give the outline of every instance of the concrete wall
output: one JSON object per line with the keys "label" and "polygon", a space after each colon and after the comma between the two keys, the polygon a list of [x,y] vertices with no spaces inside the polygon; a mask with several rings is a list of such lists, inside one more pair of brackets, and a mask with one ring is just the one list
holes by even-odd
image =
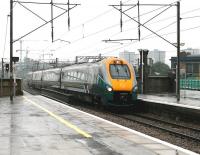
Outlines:
{"label": "concrete wall", "polygon": [[173,93],[175,92],[175,88],[176,84],[175,85],[175,80],[170,78],[167,76],[162,76],[156,77],[158,76],[150,76],[148,77],[147,88],[147,93]]}
{"label": "concrete wall", "polygon": [[[158,94],[163,93],[175,93],[175,89],[176,85],[175,80],[174,78],[171,78],[167,76],[149,76],[147,82],[146,81],[147,86],[145,88],[144,92],[145,94],[149,94],[158,93]],[[138,85],[140,89],[140,84],[138,81]],[[139,79],[139,77],[136,78]]]}
{"label": "concrete wall", "polygon": [[[3,90],[1,93],[1,82],[0,85],[0,96],[10,96],[10,79],[3,79],[2,84],[2,90]],[[22,80],[20,79],[16,79],[17,84],[16,89],[16,95],[23,95],[22,84]]]}

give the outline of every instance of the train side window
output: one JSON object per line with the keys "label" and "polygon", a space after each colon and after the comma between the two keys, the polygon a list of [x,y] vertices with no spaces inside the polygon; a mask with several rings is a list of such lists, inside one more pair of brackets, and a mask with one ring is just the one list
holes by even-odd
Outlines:
{"label": "train side window", "polygon": [[71,80],[71,72],[69,72],[68,76],[69,74],[69,80]]}
{"label": "train side window", "polygon": [[73,72],[71,72],[70,75],[70,80],[73,80]]}
{"label": "train side window", "polygon": [[74,72],[72,72],[72,80],[74,80]]}
{"label": "train side window", "polygon": [[62,77],[63,79],[68,80],[69,78],[69,72],[62,72],[63,76]]}
{"label": "train side window", "polygon": [[78,79],[76,80],[80,81],[81,79],[81,72],[78,72],[78,76],[77,74]]}
{"label": "train side window", "polygon": [[74,72],[74,80],[78,79],[77,78],[77,72]]}
{"label": "train side window", "polygon": [[82,75],[82,79],[84,82],[85,78],[85,73],[83,73]]}
{"label": "train side window", "polygon": [[71,80],[73,80],[73,72],[71,72],[70,77],[71,75]]}
{"label": "train side window", "polygon": [[83,79],[83,75],[85,74],[81,73],[80,78],[82,81]]}
{"label": "train side window", "polygon": [[71,79],[68,77],[70,76],[69,72],[67,72],[66,77],[67,80]]}
{"label": "train side window", "polygon": [[69,74],[69,78],[71,81],[72,77],[72,72],[70,72]]}

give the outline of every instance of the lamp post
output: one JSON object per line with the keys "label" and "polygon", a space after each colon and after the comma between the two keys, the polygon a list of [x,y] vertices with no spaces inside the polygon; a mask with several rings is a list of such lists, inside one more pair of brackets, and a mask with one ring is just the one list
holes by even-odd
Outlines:
{"label": "lamp post", "polygon": [[13,60],[12,62],[13,54],[13,0],[10,0],[10,101],[13,101]]}
{"label": "lamp post", "polygon": [[3,85],[4,71],[4,59],[6,58],[2,58],[2,68],[1,81],[1,98],[3,95]]}
{"label": "lamp post", "polygon": [[[184,46],[186,44],[184,43],[180,43],[180,35],[179,33],[179,38],[177,35],[178,39],[177,43],[173,43],[177,48],[177,58],[176,73],[176,90],[177,102],[181,101],[180,100],[180,46]],[[179,27],[180,29],[180,24]],[[179,15],[180,17],[180,14]]]}

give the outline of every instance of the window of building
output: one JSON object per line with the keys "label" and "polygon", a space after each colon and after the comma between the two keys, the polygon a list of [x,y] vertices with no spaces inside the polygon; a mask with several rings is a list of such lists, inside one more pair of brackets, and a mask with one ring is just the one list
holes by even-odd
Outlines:
{"label": "window of building", "polygon": [[193,72],[193,65],[190,63],[186,65],[186,71],[188,74],[192,74]]}

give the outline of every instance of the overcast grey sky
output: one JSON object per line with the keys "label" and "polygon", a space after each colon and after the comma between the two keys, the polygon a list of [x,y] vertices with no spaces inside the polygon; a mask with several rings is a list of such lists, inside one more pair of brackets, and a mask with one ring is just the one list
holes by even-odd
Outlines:
{"label": "overcast grey sky", "polygon": [[[123,32],[120,32],[119,19],[120,21],[120,12],[107,5],[114,4],[119,4],[119,0],[70,0],[71,3],[80,3],[81,5],[76,7],[70,12],[71,18],[71,30],[68,32],[67,23],[67,14],[56,20],[54,22],[55,39],[60,39],[70,41],[71,45],[65,42],[56,41],[55,43],[51,43],[51,33],[50,24],[49,24],[28,36],[23,39],[23,50],[29,49],[28,57],[38,59],[41,55],[43,50],[46,53],[53,53],[53,58],[68,59],[72,59],[77,55],[97,55],[101,53],[105,55],[113,55],[118,56],[118,53],[125,50],[136,52],[138,48],[143,48],[151,50],[154,49],[158,49],[167,51],[167,59],[176,55],[176,50],[173,46],[154,35],[150,32],[143,28],[141,28],[141,36],[142,40],[139,42],[132,41],[120,42],[124,44],[116,43],[108,43],[102,42],[102,40],[109,39],[133,39],[137,38],[137,24],[123,15]],[[190,47],[195,48],[200,48],[199,38],[200,34],[200,0],[181,0],[181,26],[181,42],[185,43],[184,48]],[[156,31],[171,42],[176,42],[176,7],[172,7],[158,17],[149,22],[146,26],[155,31]],[[32,14],[17,3],[14,6],[14,40],[38,26],[44,23],[43,21]],[[1,2],[0,9],[0,17],[1,21],[0,26],[0,50],[1,48],[0,57],[3,56],[7,17],[9,13],[9,0],[5,0]],[[147,6],[140,6],[141,16],[141,22],[143,23],[166,8]],[[50,20],[50,5],[35,5],[25,4],[25,6],[37,13],[46,20]],[[169,0],[140,0],[140,3],[162,3],[169,4],[177,1]],[[8,30],[6,43],[4,57],[9,57],[9,21],[8,23]],[[14,42],[14,56],[19,56],[19,52],[15,53],[20,47],[18,42]],[[137,9],[135,8],[127,12],[131,17],[137,16]],[[123,4],[134,4],[138,2],[135,0],[123,0]],[[55,7],[54,8],[54,17],[63,11]],[[54,2],[62,2],[66,3],[66,0],[54,0]],[[50,2],[50,0],[41,0],[38,2]],[[153,10],[158,10],[151,13],[145,14]],[[127,10],[127,7],[122,8]],[[22,55],[25,56],[25,51]]]}

